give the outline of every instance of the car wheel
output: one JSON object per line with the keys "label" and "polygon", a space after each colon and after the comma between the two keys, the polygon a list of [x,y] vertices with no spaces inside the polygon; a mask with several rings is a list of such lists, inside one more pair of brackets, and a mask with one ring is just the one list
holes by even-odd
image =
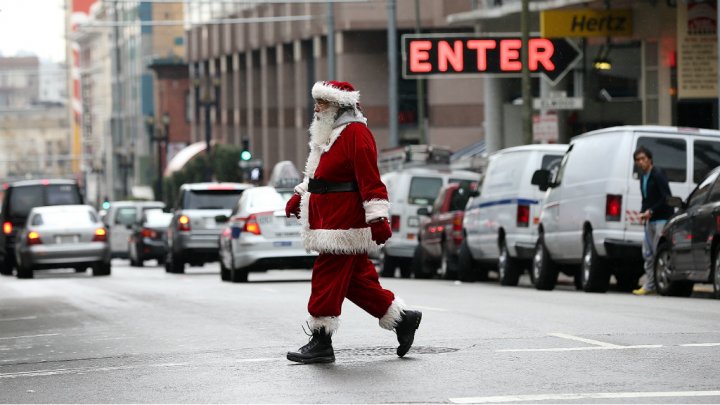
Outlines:
{"label": "car wheel", "polygon": [[178,274],[184,273],[185,269],[184,270],[184,265],[182,254],[176,254],[171,251],[167,255],[165,266],[166,268],[166,272]]}
{"label": "car wheel", "polygon": [[500,250],[498,260],[498,265],[499,281],[501,285],[508,286],[517,286],[522,270],[519,261],[511,257],[509,253],[505,239],[502,237],[499,248]]}
{"label": "car wheel", "polygon": [[12,276],[13,272],[13,264],[11,260],[6,257],[7,258],[3,258],[0,262],[0,275],[11,276]]}
{"label": "car wheel", "polygon": [[[459,250],[458,257],[458,262],[459,280],[466,282],[473,282],[477,280],[481,272],[477,261],[473,258],[467,245],[466,241],[463,241]],[[487,272],[485,272],[485,278],[487,278]]]}
{"label": "car wheel", "polygon": [[670,258],[670,251],[666,243],[661,243],[656,250],[656,255],[654,267],[656,287],[659,294],[667,296],[681,296],[688,297],[692,294],[694,283],[686,280],[673,280],[672,277],[673,270]]}
{"label": "car wheel", "polygon": [[413,257],[411,266],[416,279],[429,279],[434,275],[435,269],[428,265],[423,252],[422,248],[419,243],[415,249]]}
{"label": "car wheel", "polygon": [[34,278],[34,271],[32,267],[26,266],[21,263],[18,263],[16,267],[17,267],[17,271],[16,276],[19,279],[30,279]]}
{"label": "car wheel", "polygon": [[554,289],[557,282],[558,274],[558,268],[552,261],[544,244],[544,238],[541,234],[536,244],[536,247],[532,265],[532,278],[535,288],[539,290],[550,290]]}
{"label": "car wheel", "polygon": [[230,281],[234,283],[238,283],[242,282],[243,283],[248,281],[248,270],[244,268],[237,268],[239,269],[232,268],[234,269],[230,269]]}
{"label": "car wheel", "polygon": [[610,274],[605,267],[603,261],[598,255],[594,247],[592,232],[587,232],[584,237],[583,252],[583,256],[580,268],[581,283],[582,289],[586,292],[605,292],[609,289]]}
{"label": "car wheel", "polygon": [[405,278],[406,279],[411,277],[413,272],[412,269],[411,262],[406,259],[403,259],[403,260],[399,267],[400,269],[400,274],[401,278]]}
{"label": "car wheel", "polygon": [[715,258],[714,262],[712,275],[713,293],[714,298],[720,299],[720,245],[716,249],[714,256]]}
{"label": "car wheel", "polygon": [[100,262],[93,264],[92,269],[93,276],[109,276],[111,273],[111,266],[110,262]]}
{"label": "car wheel", "polygon": [[143,267],[144,263],[143,264],[144,260],[141,256],[141,251],[140,251],[135,243],[131,243],[129,248],[130,264],[131,266],[136,267]]}
{"label": "car wheel", "polygon": [[397,260],[393,257],[389,255],[385,254],[382,261],[382,265],[381,276],[384,277],[395,277],[395,270],[398,266]]}
{"label": "car wheel", "polygon": [[221,257],[220,260],[220,276],[222,281],[230,281],[231,277],[231,270],[226,267]]}
{"label": "car wheel", "polygon": [[617,284],[617,289],[622,292],[630,292],[638,288],[640,276],[636,274],[630,266],[624,266],[617,270],[616,271],[615,276]]}
{"label": "car wheel", "polygon": [[86,272],[87,268],[88,267],[82,266],[76,266],[74,269],[75,272],[77,273],[81,273]]}

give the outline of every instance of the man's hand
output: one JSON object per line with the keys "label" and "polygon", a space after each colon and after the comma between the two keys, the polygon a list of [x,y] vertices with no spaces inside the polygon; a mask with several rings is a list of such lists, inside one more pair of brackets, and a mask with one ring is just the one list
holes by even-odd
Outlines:
{"label": "man's hand", "polygon": [[299,194],[295,193],[288,201],[286,205],[285,211],[288,218],[292,215],[296,216],[296,218],[300,219],[300,207],[301,197]]}
{"label": "man's hand", "polygon": [[371,230],[372,240],[376,242],[376,244],[381,245],[385,243],[392,235],[392,232],[389,224],[386,218],[380,218],[375,220],[374,220],[369,223]]}
{"label": "man's hand", "polygon": [[652,214],[650,210],[646,210],[645,212],[641,213],[640,217],[641,221],[643,224],[650,220]]}

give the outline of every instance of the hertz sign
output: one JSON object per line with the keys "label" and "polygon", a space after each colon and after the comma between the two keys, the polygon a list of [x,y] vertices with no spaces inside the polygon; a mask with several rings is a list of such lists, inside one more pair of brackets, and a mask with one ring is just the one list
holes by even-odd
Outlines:
{"label": "hertz sign", "polygon": [[[522,69],[521,53],[522,39],[514,37],[489,37],[454,35],[426,35],[411,34],[402,36],[403,48],[403,77],[407,79],[435,76],[453,76],[486,75],[512,77],[520,76]],[[581,58],[581,52],[574,44],[565,39],[530,38],[528,45],[528,66],[532,74],[545,76],[553,83],[559,81]]]}

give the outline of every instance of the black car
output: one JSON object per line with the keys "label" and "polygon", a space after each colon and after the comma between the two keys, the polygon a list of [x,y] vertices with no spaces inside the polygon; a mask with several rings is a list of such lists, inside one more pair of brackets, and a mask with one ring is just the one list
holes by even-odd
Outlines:
{"label": "black car", "polygon": [[658,292],[663,295],[688,296],[692,294],[694,283],[712,283],[715,298],[720,298],[720,166],[711,171],[698,185],[684,202],[675,196],[669,199],[670,204],[678,208],[677,212],[670,218],[663,230],[656,250],[655,265],[655,273]]}
{"label": "black car", "polygon": [[167,239],[166,235],[168,227],[172,219],[172,214],[164,211],[159,208],[152,208],[144,211],[142,219],[132,227],[132,231],[128,241],[128,249],[131,266],[140,267],[144,266],[144,261],[153,259],[157,260],[159,265],[164,265],[165,261]]}
{"label": "black car", "polygon": [[30,212],[33,208],[42,206],[83,204],[83,200],[78,184],[74,180],[56,179],[44,179],[42,180],[26,180],[14,182],[4,186],[5,190],[0,213],[0,223],[2,223],[2,232],[0,232],[0,274],[7,275],[12,275],[15,264],[15,248],[16,238],[24,227]]}

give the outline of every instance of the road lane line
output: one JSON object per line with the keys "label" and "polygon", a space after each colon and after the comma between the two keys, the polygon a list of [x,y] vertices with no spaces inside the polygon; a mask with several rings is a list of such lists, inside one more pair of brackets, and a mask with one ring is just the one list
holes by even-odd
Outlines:
{"label": "road lane line", "polygon": [[678,391],[676,392],[627,392],[605,393],[580,393],[558,394],[519,395],[499,396],[474,397],[454,398],[449,398],[450,402],[462,404],[483,403],[495,403],[551,401],[573,400],[594,399],[617,399],[640,398],[671,398],[694,397],[720,397],[720,391]]}
{"label": "road lane line", "polygon": [[622,346],[590,339],[588,339],[572,335],[561,333],[550,333],[547,335],[560,338],[578,341],[586,343],[603,347],[622,347]]}
{"label": "road lane line", "polygon": [[694,343],[692,344],[681,344],[678,346],[687,347],[711,347],[720,346],[720,343]]}
{"label": "road lane line", "polygon": [[10,321],[25,320],[30,320],[37,319],[37,316],[26,316],[28,317],[24,317],[8,318],[0,319],[0,322]]}
{"label": "road lane line", "polygon": [[0,379],[9,378],[11,379],[23,377],[30,377],[47,376],[69,374],[82,374],[101,371],[127,370],[154,367],[177,367],[190,365],[191,363],[186,362],[184,363],[166,363],[143,365],[114,366],[108,367],[87,367],[71,368],[51,369],[39,370],[20,372],[0,373]]}
{"label": "road lane line", "polygon": [[664,345],[634,345],[632,346],[600,346],[580,347],[558,348],[547,348],[525,349],[501,349],[495,351],[497,352],[551,352],[574,351],[610,350],[640,349],[660,348]]}
{"label": "road lane line", "polygon": [[250,362],[267,362],[274,361],[285,360],[285,358],[277,357],[275,358],[259,358],[243,359],[239,359],[235,361],[241,363]]}
{"label": "road lane line", "polygon": [[7,337],[0,337],[0,341],[1,340],[17,339],[26,338],[43,337],[50,336],[54,336],[61,335],[58,333],[54,333],[56,334],[48,334],[28,335],[23,336]]}
{"label": "road lane line", "polygon": [[446,309],[435,307],[426,306],[416,305],[412,305],[411,309],[414,308],[419,309],[423,309],[433,311],[444,312],[448,312],[448,310]]}

